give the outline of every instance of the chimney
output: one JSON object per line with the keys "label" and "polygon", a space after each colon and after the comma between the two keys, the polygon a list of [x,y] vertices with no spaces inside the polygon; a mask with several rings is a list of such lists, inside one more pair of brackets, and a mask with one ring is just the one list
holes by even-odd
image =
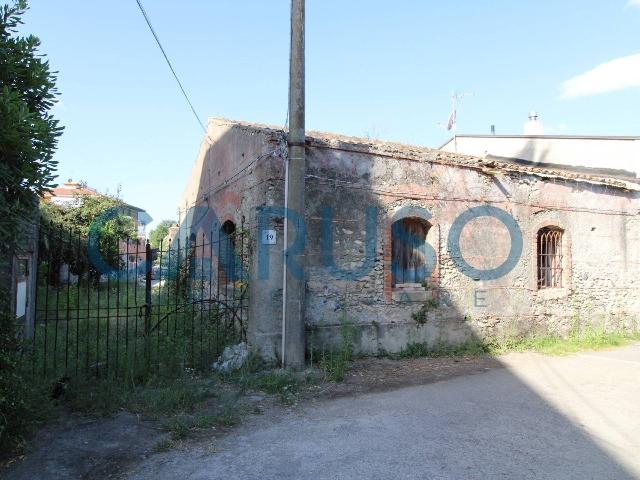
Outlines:
{"label": "chimney", "polygon": [[539,135],[544,135],[544,127],[542,122],[538,118],[538,112],[534,111],[529,112],[528,121],[524,125],[524,135],[530,135],[534,136]]}
{"label": "chimney", "polygon": [[495,135],[495,125],[491,125],[490,132],[491,130],[491,135]]}

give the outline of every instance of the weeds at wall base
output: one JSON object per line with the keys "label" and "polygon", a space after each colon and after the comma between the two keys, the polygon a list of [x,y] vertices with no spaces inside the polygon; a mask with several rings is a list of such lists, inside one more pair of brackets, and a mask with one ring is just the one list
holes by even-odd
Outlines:
{"label": "weeds at wall base", "polygon": [[318,367],[325,372],[327,379],[332,381],[339,382],[343,381],[348,370],[353,357],[341,350],[331,350],[325,351],[323,350],[317,355],[318,359]]}
{"label": "weeds at wall base", "polygon": [[282,404],[289,405],[295,403],[300,385],[300,380],[297,375],[293,371],[286,369],[273,369],[274,365],[266,361],[258,355],[251,353],[245,364],[241,369],[221,375],[221,378],[228,383],[236,385],[239,389],[239,395],[245,394],[248,391],[256,390],[263,391],[268,394],[278,395],[279,399]]}
{"label": "weeds at wall base", "polygon": [[622,332],[607,332],[602,329],[585,328],[582,332],[574,328],[567,336],[553,335],[549,334],[529,337],[511,337],[499,340],[474,340],[455,345],[438,344],[430,346],[425,343],[412,343],[397,353],[391,353],[383,352],[381,356],[386,356],[390,358],[448,357],[491,355],[498,355],[511,352],[521,352],[530,351],[550,355],[564,355],[586,350],[596,350],[623,346],[640,339],[640,332],[636,331]]}
{"label": "weeds at wall base", "polygon": [[317,366],[324,371],[328,380],[338,382],[343,381],[351,363],[354,357],[355,339],[357,330],[354,323],[348,316],[346,310],[343,311],[340,321],[340,345],[336,348],[327,348],[323,347],[320,351],[315,349],[312,342],[310,359],[312,366],[314,362],[314,358],[317,359]]}

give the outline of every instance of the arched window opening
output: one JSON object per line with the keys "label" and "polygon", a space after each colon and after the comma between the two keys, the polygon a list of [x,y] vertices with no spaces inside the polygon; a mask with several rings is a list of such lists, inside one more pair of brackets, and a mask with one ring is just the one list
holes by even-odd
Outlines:
{"label": "arched window opening", "polygon": [[403,286],[410,284],[418,284],[423,285],[426,280],[427,261],[426,248],[426,239],[430,225],[422,219],[411,217],[398,220],[392,224],[392,283],[394,287]]}
{"label": "arched window opening", "polygon": [[546,227],[539,230],[537,234],[537,284],[539,289],[550,288],[562,288],[563,267],[562,238],[563,234],[562,230],[556,227]]}
{"label": "arched window opening", "polygon": [[229,220],[221,226],[219,234],[218,257],[218,283],[223,285],[234,281],[236,268],[235,261],[235,244],[236,224]]}

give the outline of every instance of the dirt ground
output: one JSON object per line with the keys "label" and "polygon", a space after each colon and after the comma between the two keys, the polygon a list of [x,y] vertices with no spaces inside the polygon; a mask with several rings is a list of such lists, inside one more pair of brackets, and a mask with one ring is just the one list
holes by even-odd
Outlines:
{"label": "dirt ground", "polygon": [[343,382],[321,382],[317,385],[307,386],[307,391],[313,397],[322,399],[384,391],[409,386],[426,384],[453,378],[462,375],[481,373],[494,368],[501,368],[501,364],[494,356],[485,356],[422,358],[412,358],[396,360],[387,358],[367,358],[356,360],[352,365],[347,373]]}
{"label": "dirt ground", "polygon": [[[32,442],[28,452],[0,469],[0,477],[15,480],[30,479],[117,479],[148,457],[156,454],[158,444],[170,435],[162,429],[159,421],[153,421],[125,412],[106,418],[92,418],[62,410],[55,421],[40,431]],[[343,382],[318,381],[302,385],[295,405],[282,406],[274,396],[251,391],[241,401],[252,408],[245,409],[248,415],[274,415],[283,409],[295,409],[307,403],[315,401],[396,389],[401,387],[433,383],[459,376],[475,374],[502,367],[497,358],[489,356],[478,357],[440,358],[424,358],[393,360],[386,358],[368,358],[356,360],[347,373]],[[220,428],[211,427],[202,430],[190,438],[175,444],[172,448],[187,449],[196,444],[202,446],[204,442],[214,449],[217,441],[234,427]]]}

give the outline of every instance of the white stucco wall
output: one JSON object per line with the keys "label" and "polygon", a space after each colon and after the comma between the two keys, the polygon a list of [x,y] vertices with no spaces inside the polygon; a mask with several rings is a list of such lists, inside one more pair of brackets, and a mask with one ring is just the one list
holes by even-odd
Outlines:
{"label": "white stucco wall", "polygon": [[632,172],[637,176],[640,169],[640,138],[626,137],[564,137],[542,136],[458,136],[455,141],[451,140],[440,149],[446,151],[460,153],[478,156],[490,155],[504,157],[517,158],[535,162],[550,163],[597,168],[623,169]]}

